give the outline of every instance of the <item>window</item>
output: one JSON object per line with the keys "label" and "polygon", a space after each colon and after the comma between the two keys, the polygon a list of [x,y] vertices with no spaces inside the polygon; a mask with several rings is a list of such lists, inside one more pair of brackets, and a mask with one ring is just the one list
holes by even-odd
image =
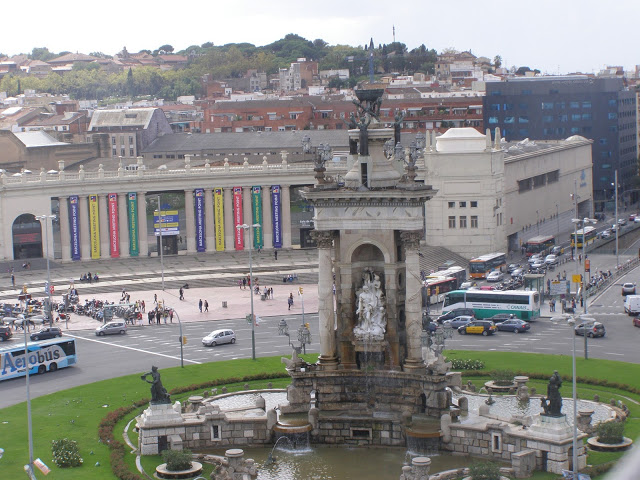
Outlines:
{"label": "window", "polygon": [[470,207],[473,208],[477,208],[478,206],[478,202],[476,201],[471,201],[470,203]]}
{"label": "window", "polygon": [[611,107],[616,107],[617,105],[616,99],[610,99],[608,102],[608,106]]}
{"label": "window", "polygon": [[124,157],[125,155],[125,150],[124,146],[122,146],[120,151],[120,155]]}
{"label": "window", "polygon": [[519,129],[519,135],[526,137],[530,134],[529,133],[528,129]]}
{"label": "window", "polygon": [[526,103],[519,103],[518,108],[522,110],[527,110],[528,108],[528,104]]}
{"label": "window", "polygon": [[129,136],[129,144],[132,145],[133,145],[134,141],[133,140],[134,137],[133,136]]}
{"label": "window", "polygon": [[582,116],[582,120],[586,120],[588,121],[592,120],[592,114],[590,113],[583,113]]}
{"label": "window", "polygon": [[521,124],[525,123],[529,123],[529,117],[527,115],[523,115],[518,117],[518,123],[522,123]]}
{"label": "window", "polygon": [[514,105],[512,104],[514,103],[505,103],[503,106],[503,110],[506,111],[513,110]]}
{"label": "window", "polygon": [[554,118],[553,115],[546,115],[542,117],[543,123],[552,123]]}
{"label": "window", "polygon": [[617,130],[617,125],[610,125],[609,127],[609,131],[612,132],[617,132],[618,128]]}
{"label": "window", "polygon": [[459,203],[459,208],[466,208],[466,202],[462,201],[460,202]]}
{"label": "window", "polygon": [[449,203],[448,201],[448,208],[455,208],[455,202],[450,201]]}
{"label": "window", "polygon": [[617,113],[613,112],[609,112],[608,115],[608,119],[611,120],[617,119]]}
{"label": "window", "polygon": [[532,186],[532,179],[530,178],[526,178],[528,179],[520,180],[518,182],[519,193],[525,192],[531,190]]}
{"label": "window", "polygon": [[490,116],[488,119],[488,123],[491,124],[497,124],[498,122],[498,117],[494,116]]}
{"label": "window", "polygon": [[456,217],[454,216],[449,216],[448,219],[448,223],[449,229],[455,229],[456,225]]}
{"label": "window", "polygon": [[459,224],[460,228],[467,228],[467,217],[465,216],[461,216],[459,219]]}
{"label": "window", "polygon": [[550,110],[554,108],[554,103],[552,102],[542,102],[542,110]]}
{"label": "window", "polygon": [[501,104],[497,103],[493,103],[495,104],[490,104],[490,106],[489,110],[492,111],[500,111],[501,107]]}
{"label": "window", "polygon": [[111,138],[112,142],[112,145],[116,145],[116,140],[115,136]]}
{"label": "window", "polygon": [[564,114],[560,115],[558,115],[558,121],[561,122],[567,122],[568,120],[568,115]]}
{"label": "window", "polygon": [[499,96],[501,95],[501,91],[500,90],[496,90],[490,93],[492,94],[490,95],[495,96]]}
{"label": "window", "polygon": [[565,102],[556,102],[555,107],[557,109],[564,109],[565,107]]}
{"label": "window", "polygon": [[573,102],[570,102],[570,108],[580,108],[580,102],[575,101],[571,101]]}
{"label": "window", "polygon": [[600,138],[599,140],[599,144],[602,145],[607,145],[608,141],[607,138]]}
{"label": "window", "polygon": [[550,89],[549,92],[549,94],[557,94],[560,92],[556,89]]}
{"label": "window", "polygon": [[580,121],[581,119],[581,115],[579,114],[572,114],[571,116],[571,120],[574,121]]}
{"label": "window", "polygon": [[515,117],[511,116],[506,116],[504,120],[504,123],[507,124],[511,124],[515,123]]}
{"label": "window", "polygon": [[115,147],[113,147],[112,150],[112,157],[116,157],[117,155],[117,151]]}
{"label": "window", "polygon": [[471,216],[470,219],[470,227],[473,228],[478,228],[478,216]]}
{"label": "window", "polygon": [[134,150],[135,149],[131,148],[129,150],[129,156],[132,157],[134,156]]}
{"label": "window", "polygon": [[570,131],[571,131],[571,134],[579,134],[580,132],[580,127],[572,127]]}
{"label": "window", "polygon": [[590,109],[592,105],[591,106],[591,101],[583,101],[582,104],[582,108],[589,109]]}
{"label": "window", "polygon": [[566,131],[567,130],[563,127],[558,127],[556,130],[556,134],[559,135],[565,135]]}
{"label": "window", "polygon": [[532,90],[528,89],[523,89],[521,92],[522,95],[530,95],[532,94]]}

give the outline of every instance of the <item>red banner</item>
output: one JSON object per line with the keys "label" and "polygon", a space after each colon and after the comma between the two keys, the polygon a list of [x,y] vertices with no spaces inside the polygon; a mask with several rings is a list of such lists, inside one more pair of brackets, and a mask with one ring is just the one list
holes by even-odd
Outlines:
{"label": "red banner", "polygon": [[236,227],[243,224],[243,210],[242,187],[233,187],[233,197],[235,229],[235,250],[244,250],[244,229]]}
{"label": "red banner", "polygon": [[109,233],[110,253],[111,258],[119,258],[119,236],[118,213],[117,194],[111,192],[108,196]]}

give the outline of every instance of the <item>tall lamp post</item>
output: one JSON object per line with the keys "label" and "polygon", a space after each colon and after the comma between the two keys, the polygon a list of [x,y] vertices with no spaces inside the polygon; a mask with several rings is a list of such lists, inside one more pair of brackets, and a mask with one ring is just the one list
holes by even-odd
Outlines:
{"label": "tall lamp post", "polygon": [[183,369],[184,365],[183,350],[183,346],[185,342],[185,338],[183,336],[182,328],[182,324],[179,316],[177,312],[173,307],[172,309],[178,321],[179,325],[179,329],[180,337],[179,335],[180,345],[181,366]]}
{"label": "tall lamp post", "polygon": [[161,204],[161,197],[159,193],[157,196],[159,227],[159,247],[161,263],[161,269],[162,289],[164,292],[165,288],[164,273],[163,250],[163,223],[164,218],[162,209]]}
{"label": "tall lamp post", "polygon": [[615,202],[615,224],[616,228],[615,230],[616,262],[616,270],[619,265],[619,249],[618,251],[619,243],[619,230],[620,226],[618,222],[618,172],[617,169],[614,173]]}
{"label": "tall lamp post", "polygon": [[47,313],[49,317],[49,321],[52,326],[53,324],[51,296],[50,266],[49,249],[49,225],[48,218],[52,221],[57,218],[56,215],[41,215],[34,217],[39,220],[41,224],[44,222],[45,230],[45,240],[46,246],[45,253],[47,261],[47,292],[48,298]]}
{"label": "tall lamp post", "polygon": [[252,269],[252,259],[253,237],[253,228],[260,227],[260,224],[253,224],[251,225],[245,224],[235,226],[238,231],[243,230],[249,230],[249,280],[250,286],[251,324],[252,346],[252,359],[256,361],[255,344],[255,323],[253,293],[254,284],[253,280]]}
{"label": "tall lamp post", "polygon": [[24,342],[25,356],[24,358],[26,385],[28,432],[29,462],[24,468],[30,479],[35,479],[34,470],[33,468],[34,464],[33,443],[32,422],[30,388],[29,377],[30,379],[28,359],[29,355],[27,329],[27,318],[21,313],[18,318],[21,318],[24,332]]}
{"label": "tall lamp post", "polygon": [[[575,224],[580,223],[582,224],[582,250],[583,264],[582,287],[581,296],[583,304],[583,313],[588,315],[588,297],[586,294],[587,267],[586,248],[586,239],[585,228],[587,224],[596,224],[598,220],[589,218],[585,218],[581,219],[571,219]],[[584,333],[584,354],[585,360],[588,360],[588,347],[586,326],[585,324]]]}

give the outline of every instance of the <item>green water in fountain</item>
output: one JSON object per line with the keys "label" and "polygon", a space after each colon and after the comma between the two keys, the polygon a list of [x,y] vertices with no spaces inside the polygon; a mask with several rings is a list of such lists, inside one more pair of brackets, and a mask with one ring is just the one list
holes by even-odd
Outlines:
{"label": "green water in fountain", "polygon": [[[251,458],[255,460],[259,473],[257,480],[397,480],[402,472],[402,467],[405,461],[410,462],[410,458],[405,448],[374,448],[317,446],[302,452],[298,452],[286,450],[287,446],[282,441],[273,454],[276,460],[274,464],[267,466],[267,459],[272,447],[266,448],[243,448],[245,459]],[[471,461],[468,457],[445,455],[431,456],[431,473],[467,466]],[[201,452],[224,456],[224,450],[208,450]]]}

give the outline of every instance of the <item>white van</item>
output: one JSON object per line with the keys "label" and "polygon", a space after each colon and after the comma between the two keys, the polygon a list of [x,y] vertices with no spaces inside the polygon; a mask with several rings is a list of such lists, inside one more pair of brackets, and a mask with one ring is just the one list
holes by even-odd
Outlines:
{"label": "white van", "polygon": [[624,302],[624,309],[627,314],[634,316],[640,314],[640,295],[626,295]]}

